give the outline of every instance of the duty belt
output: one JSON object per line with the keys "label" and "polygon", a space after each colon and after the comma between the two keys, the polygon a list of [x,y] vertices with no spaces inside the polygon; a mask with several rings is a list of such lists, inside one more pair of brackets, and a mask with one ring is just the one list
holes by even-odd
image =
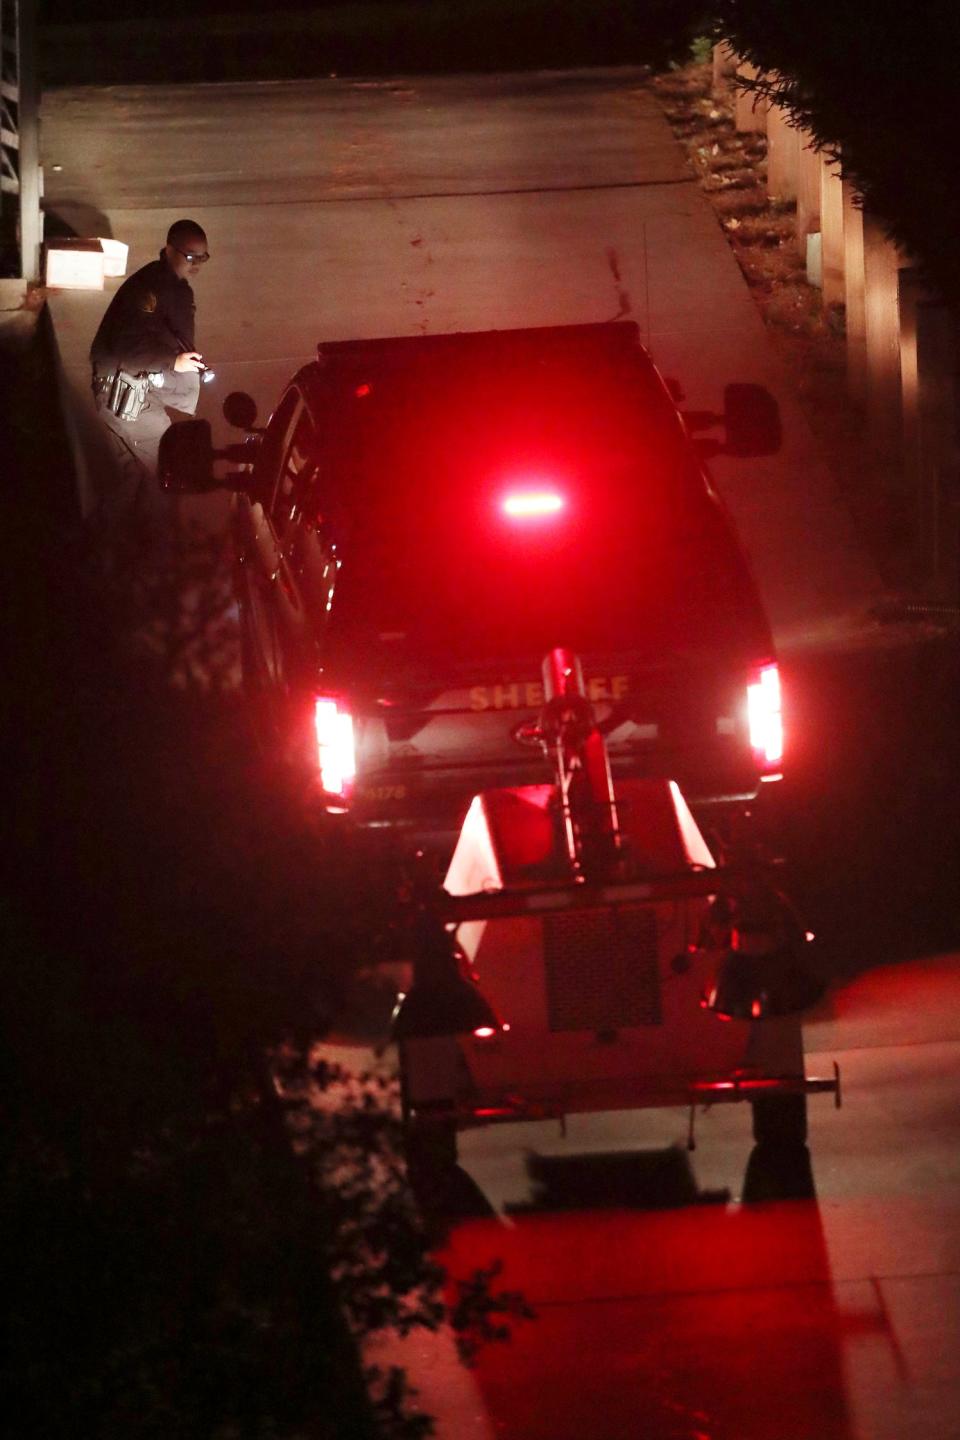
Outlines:
{"label": "duty belt", "polygon": [[[118,372],[114,371],[105,375],[93,373],[91,382],[94,395],[98,395],[109,391],[115,380]],[[137,376],[132,378],[148,379],[154,388],[162,388],[164,378],[162,372],[138,372]]]}
{"label": "duty belt", "polygon": [[134,375],[121,368],[105,378],[94,374],[93,381],[94,394],[99,404],[102,396],[107,409],[120,419],[132,423],[138,419],[148,400],[151,377],[144,373]]}

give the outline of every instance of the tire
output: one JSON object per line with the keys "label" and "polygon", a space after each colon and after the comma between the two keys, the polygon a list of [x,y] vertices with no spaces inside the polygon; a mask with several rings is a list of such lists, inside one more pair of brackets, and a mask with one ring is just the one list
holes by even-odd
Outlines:
{"label": "tire", "polygon": [[456,1167],[458,1157],[456,1124],[451,1119],[426,1123],[408,1122],[405,1131],[405,1148],[408,1166],[419,1171],[447,1172]]}
{"label": "tire", "polygon": [[[308,723],[309,696],[305,687],[298,688],[291,677],[289,662],[283,651],[273,616],[262,617],[259,631],[241,606],[241,664],[245,704],[250,730],[261,761],[278,772],[303,773],[309,770],[311,755]],[[264,634],[270,653],[269,658],[263,651]]]}
{"label": "tire", "polygon": [[262,759],[270,761],[276,759],[280,748],[281,727],[276,700],[270,678],[254,633],[254,622],[250,614],[251,602],[241,603],[240,614],[241,665],[243,687],[249,724],[256,745]]}
{"label": "tire", "polygon": [[753,1137],[758,1144],[781,1147],[802,1147],[806,1145],[808,1132],[807,1119],[807,1096],[802,1094],[760,1096],[751,1101],[753,1116]]}
{"label": "tire", "polygon": [[426,1205],[442,1203],[451,1191],[458,1165],[457,1128],[455,1116],[450,1113],[419,1114],[411,1102],[410,1089],[410,1058],[407,1042],[401,1039],[398,1044],[398,1057],[401,1103],[403,1147],[411,1189],[419,1200]]}
{"label": "tire", "polygon": [[456,1127],[453,1121],[432,1121],[428,1124],[406,1123],[404,1134],[404,1144],[410,1188],[417,1201],[426,1212],[441,1212],[453,1193],[457,1168],[457,1148]]}
{"label": "tire", "polygon": [[783,1145],[757,1144],[749,1157],[740,1199],[746,1204],[765,1203],[786,1200],[815,1200],[816,1191],[809,1151],[805,1145]]}

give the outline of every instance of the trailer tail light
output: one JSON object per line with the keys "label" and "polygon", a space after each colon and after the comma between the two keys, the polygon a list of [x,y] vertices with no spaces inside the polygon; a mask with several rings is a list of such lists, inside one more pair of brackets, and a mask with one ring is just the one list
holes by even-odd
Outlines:
{"label": "trailer tail light", "polygon": [[506,1022],[501,1022],[498,1026],[488,1025],[482,1025],[475,1028],[472,1033],[474,1038],[478,1040],[490,1040],[495,1038],[501,1034],[509,1032],[511,1026]]}
{"label": "trailer tail light", "polygon": [[328,794],[346,800],[349,796],[356,772],[353,717],[342,700],[331,697],[317,697],[315,704],[315,726],[318,764],[322,789]]}
{"label": "trailer tail light", "polygon": [[784,749],[781,690],[778,666],[772,661],[757,667],[752,673],[747,686],[747,714],[750,743],[763,779],[779,779]]}

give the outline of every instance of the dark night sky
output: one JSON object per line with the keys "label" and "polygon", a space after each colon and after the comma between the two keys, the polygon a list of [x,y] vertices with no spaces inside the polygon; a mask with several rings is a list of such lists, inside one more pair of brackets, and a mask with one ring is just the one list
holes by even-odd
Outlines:
{"label": "dark night sky", "polygon": [[[134,7],[119,0],[37,0],[40,23],[74,23],[86,19],[103,21],[129,19],[139,16],[177,16],[198,15],[197,0],[136,0]],[[265,9],[263,0],[203,0],[202,13],[240,13],[261,12]],[[332,9],[341,6],[344,0],[270,0],[269,13]],[[407,0],[412,4],[418,4],[421,0]],[[394,4],[404,0],[393,0]]]}

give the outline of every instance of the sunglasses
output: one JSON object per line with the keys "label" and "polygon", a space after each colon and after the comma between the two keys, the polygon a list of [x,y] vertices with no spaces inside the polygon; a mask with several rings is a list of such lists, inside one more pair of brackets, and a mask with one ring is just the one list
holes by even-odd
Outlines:
{"label": "sunglasses", "polygon": [[191,263],[203,264],[209,261],[211,257],[208,252],[199,253],[183,251],[180,247],[174,246],[172,247]]}

